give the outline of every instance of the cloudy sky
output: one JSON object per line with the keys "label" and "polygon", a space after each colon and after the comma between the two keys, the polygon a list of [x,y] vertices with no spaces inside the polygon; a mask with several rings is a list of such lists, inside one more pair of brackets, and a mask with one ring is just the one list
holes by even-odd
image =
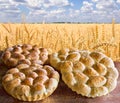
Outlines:
{"label": "cloudy sky", "polygon": [[120,22],[120,0],[0,0],[0,22],[21,22],[24,20],[20,18],[24,18],[25,22],[40,22],[44,21],[51,22],[111,22],[113,17],[114,19],[115,17],[116,22]]}

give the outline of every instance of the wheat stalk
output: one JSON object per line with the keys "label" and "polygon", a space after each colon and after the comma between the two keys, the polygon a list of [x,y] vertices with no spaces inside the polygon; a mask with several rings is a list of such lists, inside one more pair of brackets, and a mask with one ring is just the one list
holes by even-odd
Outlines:
{"label": "wheat stalk", "polygon": [[108,43],[102,43],[100,44],[99,44],[93,47],[92,49],[94,49],[104,46],[108,46],[117,47],[117,45],[116,44]]}
{"label": "wheat stalk", "polygon": [[75,47],[76,41],[74,37],[74,33],[72,31],[71,35],[72,47]]}
{"label": "wheat stalk", "polygon": [[[9,30],[3,23],[2,25],[7,32],[10,33],[11,33],[11,29]],[[10,25],[9,26],[10,28]]]}
{"label": "wheat stalk", "polygon": [[87,31],[87,43],[89,49],[90,46],[90,31]]}
{"label": "wheat stalk", "polygon": [[[24,43],[37,44],[43,47],[47,48],[49,47],[53,49],[53,51],[57,51],[58,50],[66,47],[71,48],[75,48],[93,50],[97,50],[102,49],[102,51],[112,58],[114,60],[118,60],[118,56],[120,59],[120,44],[119,39],[120,41],[119,34],[117,36],[117,33],[119,33],[120,24],[115,24],[115,22],[112,22],[112,24],[84,24],[86,25],[80,24],[59,24],[61,25],[55,24],[43,24],[45,25],[39,24],[1,24],[0,27],[0,48],[3,49],[4,47],[8,47],[12,45],[20,43]],[[113,36],[110,39],[110,36],[106,36],[106,34]],[[109,29],[110,27],[111,29],[111,30]],[[98,34],[102,33],[101,34],[101,35]],[[14,26],[14,30],[13,28]]]}
{"label": "wheat stalk", "polygon": [[32,34],[29,39],[28,44],[31,44],[32,40],[34,41],[34,39],[33,39],[35,34]]}
{"label": "wheat stalk", "polygon": [[96,45],[96,37],[94,32],[94,28],[92,28],[92,31],[93,41]]}
{"label": "wheat stalk", "polygon": [[43,34],[41,38],[41,44],[43,48],[44,45],[44,39]]}
{"label": "wheat stalk", "polygon": [[16,45],[18,43],[19,37],[18,38],[19,34],[19,28],[17,26],[16,31]]}
{"label": "wheat stalk", "polygon": [[105,35],[104,24],[102,26],[102,41],[106,40],[105,39]]}
{"label": "wheat stalk", "polygon": [[24,25],[24,29],[25,27],[24,31],[25,30],[28,36],[28,41],[30,38],[30,34],[25,24]]}
{"label": "wheat stalk", "polygon": [[96,25],[96,39],[98,39],[98,25]]}
{"label": "wheat stalk", "polygon": [[8,49],[9,45],[8,36],[5,37],[6,46]]}
{"label": "wheat stalk", "polygon": [[115,39],[115,19],[113,17],[112,22],[112,35]]}
{"label": "wheat stalk", "polygon": [[54,48],[56,51],[59,43],[59,39],[57,39],[57,41],[55,43],[55,48]]}

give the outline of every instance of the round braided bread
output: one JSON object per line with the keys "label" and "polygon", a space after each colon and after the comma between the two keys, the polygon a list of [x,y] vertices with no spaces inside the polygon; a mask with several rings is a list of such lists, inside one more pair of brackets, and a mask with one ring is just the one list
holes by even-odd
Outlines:
{"label": "round braided bread", "polygon": [[114,64],[111,58],[107,57],[107,56],[100,52],[91,52],[83,50],[83,51],[74,50],[64,49],[65,50],[61,50],[57,53],[53,53],[50,58],[50,61],[51,65],[61,72],[63,81],[64,81],[66,85],[74,91],[84,96],[91,97],[95,97],[105,95],[114,90],[117,84],[118,72],[114,65]]}
{"label": "round braided bread", "polygon": [[44,64],[48,59],[48,53],[47,49],[43,48],[38,48],[35,44],[34,46],[26,44],[22,44],[24,45],[16,45],[6,49],[3,53],[1,58],[5,65],[9,67],[14,67],[18,65],[18,64],[25,63],[30,65],[36,63],[40,64]]}
{"label": "round braided bread", "polygon": [[5,75],[2,79],[2,83],[5,90],[11,95],[15,98],[16,98],[23,101],[37,101],[45,98],[52,94],[57,87],[58,85],[59,80],[59,76],[58,72],[54,70],[51,66],[45,65],[44,66],[37,64],[27,65],[29,64],[20,64],[14,68],[9,69]]}

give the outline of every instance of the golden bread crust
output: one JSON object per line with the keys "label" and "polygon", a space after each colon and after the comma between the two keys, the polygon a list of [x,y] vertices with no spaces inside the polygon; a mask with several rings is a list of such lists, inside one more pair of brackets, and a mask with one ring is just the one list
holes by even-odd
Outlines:
{"label": "golden bread crust", "polygon": [[5,90],[11,95],[16,98],[20,100],[27,101],[37,101],[45,98],[52,94],[57,87],[58,85],[59,80],[59,76],[58,72],[54,70],[51,66],[45,65],[44,66],[37,64],[27,65],[29,64],[19,64],[17,67],[9,69],[5,75],[2,79],[2,83]]}
{"label": "golden bread crust", "polygon": [[61,66],[59,65],[61,62],[66,60],[73,61],[79,60],[80,56],[79,52],[77,51],[79,50],[66,49],[68,48],[60,50],[58,52],[51,54],[49,60],[50,58],[50,64],[56,69],[60,71],[59,67]]}
{"label": "golden bread crust", "polygon": [[[75,52],[77,55],[77,57],[73,56],[68,56],[72,53],[70,53],[67,51],[68,52],[63,54],[65,54],[65,58],[64,60],[60,60],[59,56],[56,58],[53,59],[56,60],[59,59],[59,62],[58,61],[55,63],[59,63],[59,66],[59,67],[56,66],[57,69],[61,72],[63,81],[67,84],[69,88],[70,88],[77,93],[87,97],[95,97],[102,96],[107,94],[113,90],[114,90],[117,85],[118,72],[114,65],[113,60],[108,57],[102,53],[98,52],[91,52],[87,51],[83,50],[85,51],[74,51],[74,53],[72,52],[73,55]],[[56,54],[59,55],[60,55],[61,54]],[[65,59],[68,58],[70,59]]]}
{"label": "golden bread crust", "polygon": [[1,58],[5,65],[9,67],[14,67],[18,65],[18,64],[22,64],[22,63],[31,65],[33,63],[43,64],[42,65],[48,60],[48,53],[47,49],[43,48],[38,48],[35,44],[34,46],[26,44],[22,44],[24,45],[16,45],[6,49],[3,53]]}

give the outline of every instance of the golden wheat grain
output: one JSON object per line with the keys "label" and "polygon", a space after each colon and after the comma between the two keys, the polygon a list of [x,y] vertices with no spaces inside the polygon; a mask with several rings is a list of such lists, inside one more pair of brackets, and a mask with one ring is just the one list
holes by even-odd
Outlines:
{"label": "golden wheat grain", "polygon": [[27,34],[28,37],[27,37],[29,41],[30,35],[29,30],[28,30],[26,25],[24,23],[24,29]]}
{"label": "golden wheat grain", "polygon": [[9,33],[11,33],[11,29],[10,31],[4,24],[2,24],[3,28]]}
{"label": "golden wheat grain", "polygon": [[87,42],[88,48],[90,45],[90,35],[88,30],[87,35],[87,40],[88,38]]}
{"label": "golden wheat grain", "polygon": [[43,48],[44,44],[44,38],[42,34],[41,39],[41,45]]}
{"label": "golden wheat grain", "polygon": [[114,39],[115,37],[115,19],[113,17],[112,22],[112,35]]}
{"label": "golden wheat grain", "polygon": [[96,25],[96,38],[98,41],[98,25]]}
{"label": "golden wheat grain", "polygon": [[105,39],[105,35],[104,24],[102,24],[102,41],[106,40]]}
{"label": "golden wheat grain", "polygon": [[84,40],[80,42],[78,46],[78,49],[83,50],[84,42]]}
{"label": "golden wheat grain", "polygon": [[9,45],[9,41],[7,40],[9,40],[7,35],[5,38],[6,46],[8,49]]}
{"label": "golden wheat grain", "polygon": [[31,44],[32,40],[34,41],[34,39],[33,39],[35,34],[32,34],[29,39],[28,44]]}
{"label": "golden wheat grain", "polygon": [[19,39],[18,35],[19,37],[19,29],[20,28],[16,27],[16,36],[15,34],[16,38],[16,45],[18,43]]}
{"label": "golden wheat grain", "polygon": [[55,46],[54,50],[57,51],[58,46],[59,42],[59,39],[57,39],[56,43],[55,41]]}
{"label": "golden wheat grain", "polygon": [[92,33],[93,37],[92,35],[93,39],[92,37],[93,41],[91,41],[95,43],[93,44],[96,44],[96,35],[94,31],[94,28],[92,28]]}
{"label": "golden wheat grain", "polygon": [[[53,49],[51,50],[53,51],[57,51],[60,49],[68,47],[69,48],[77,48],[83,50],[81,49],[96,50],[101,50],[109,56],[114,60],[118,60],[117,57],[120,57],[120,41],[119,43],[120,37],[119,38],[120,29],[120,25],[114,23],[112,24],[1,24],[0,27],[0,44],[1,48],[0,49],[2,49],[5,47],[21,43],[37,44],[40,46]],[[6,40],[8,40],[7,44],[6,41]],[[111,36],[113,37],[115,38],[111,38]]]}
{"label": "golden wheat grain", "polygon": [[116,44],[106,43],[103,43],[96,45],[91,49],[95,49],[99,47],[106,46],[117,47],[117,45]]}

